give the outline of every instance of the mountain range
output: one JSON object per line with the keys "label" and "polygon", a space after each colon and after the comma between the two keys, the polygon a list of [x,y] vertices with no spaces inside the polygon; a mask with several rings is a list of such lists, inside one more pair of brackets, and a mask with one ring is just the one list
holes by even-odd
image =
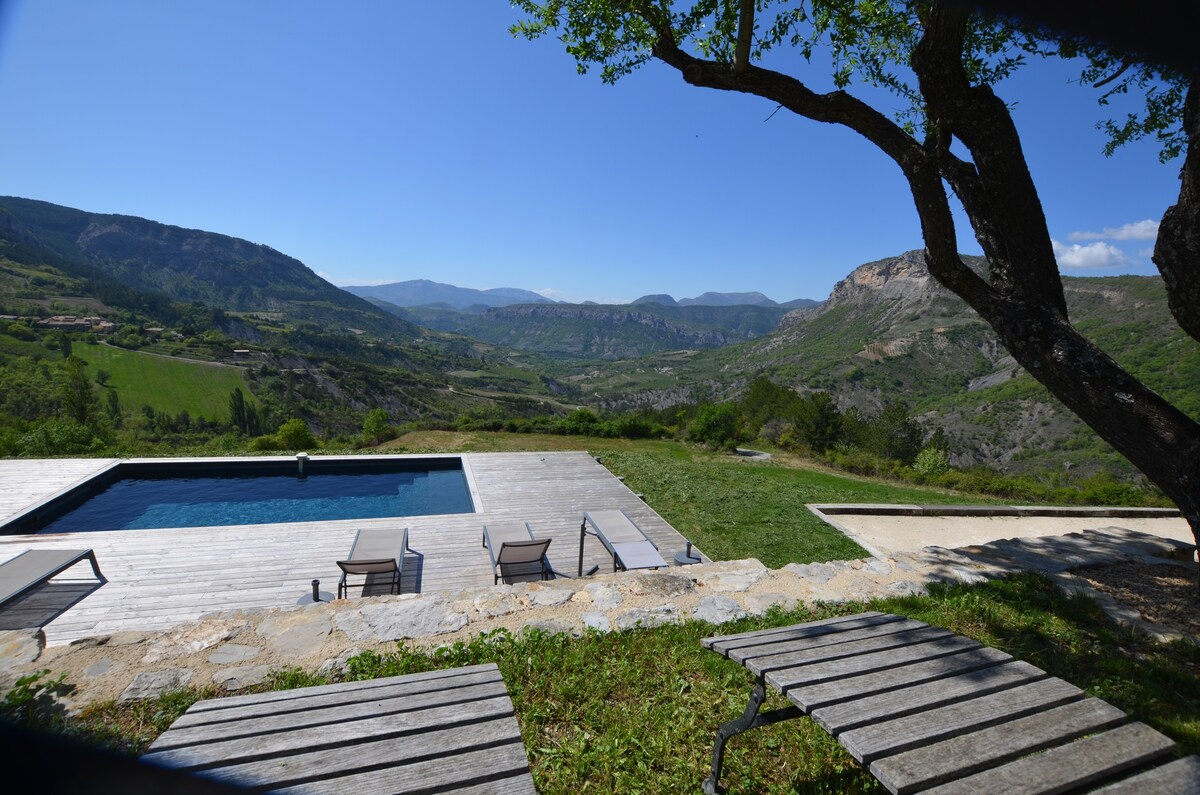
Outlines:
{"label": "mountain range", "polygon": [[[159,324],[183,329],[172,355],[188,355],[187,334],[202,338],[207,326],[255,348],[294,374],[285,391],[302,411],[340,411],[348,424],[373,404],[386,407],[394,416],[447,418],[476,407],[537,411],[560,400],[618,410],[737,398],[755,378],[766,376],[801,393],[826,390],[842,408],[874,412],[890,401],[906,400],[928,432],[940,427],[948,435],[955,464],[985,463],[1018,472],[1051,473],[1082,465],[1131,474],[1131,469],[1015,363],[985,324],[956,297],[931,279],[917,251],[858,266],[824,300],[790,308],[753,293],[714,294],[677,302],[669,296],[647,296],[627,305],[564,304],[521,290],[465,291],[431,282],[408,282],[440,306],[401,306],[372,295],[374,303],[333,286],[298,261],[268,247],[214,233],[184,229],[134,217],[91,213],[26,199],[0,198],[0,314],[55,310],[107,314],[130,329]],[[1183,335],[1169,314],[1162,281],[1152,275],[1063,279],[1073,322],[1104,350],[1191,416],[1200,416],[1200,347]],[[483,307],[478,296],[519,303]],[[455,294],[471,302],[466,311],[454,308]]]}
{"label": "mountain range", "polygon": [[[518,288],[504,287],[481,290],[456,286],[422,279],[382,284],[346,286],[342,289],[392,311],[396,308],[430,308],[480,314],[488,308],[503,307],[519,304],[543,304],[566,303],[555,301],[535,292]],[[734,293],[706,292],[695,298],[684,298],[677,301],[670,295],[662,294],[644,296],[633,301],[631,305],[654,304],[666,306],[751,306],[792,308],[813,306],[820,302],[809,299],[799,299],[780,304],[759,292]],[[588,300],[581,305],[598,305]]]}

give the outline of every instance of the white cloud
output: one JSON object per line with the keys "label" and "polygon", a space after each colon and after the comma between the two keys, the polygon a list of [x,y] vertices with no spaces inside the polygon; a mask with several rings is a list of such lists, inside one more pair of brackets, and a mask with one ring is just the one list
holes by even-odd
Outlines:
{"label": "white cloud", "polygon": [[1142,221],[1131,223],[1116,229],[1105,228],[1105,232],[1114,240],[1154,240],[1158,235],[1159,221],[1148,219]]}
{"label": "white cloud", "polygon": [[1084,245],[1065,245],[1052,239],[1054,253],[1060,267],[1070,269],[1111,269],[1131,266],[1130,258],[1118,248],[1106,242],[1095,242]]}
{"label": "white cloud", "polygon": [[1126,224],[1120,227],[1107,227],[1101,232],[1080,231],[1069,233],[1068,239],[1074,241],[1105,240],[1153,240],[1157,237],[1159,222],[1149,219]]}

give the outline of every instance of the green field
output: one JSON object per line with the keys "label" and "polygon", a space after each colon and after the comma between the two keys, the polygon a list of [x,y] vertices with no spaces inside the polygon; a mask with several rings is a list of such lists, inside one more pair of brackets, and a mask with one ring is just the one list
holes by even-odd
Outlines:
{"label": "green field", "polygon": [[807,503],[882,503],[937,504],[996,502],[992,499],[934,489],[899,486],[844,474],[836,475],[783,462],[754,463],[732,455],[714,453],[675,441],[603,439],[590,437],[478,432],[429,432],[408,433],[388,446],[416,452],[468,451],[575,450],[587,449],[637,493],[667,521],[713,560],[756,558],[773,569],[791,563],[866,558],[869,553],[806,509]]}
{"label": "green field", "polygon": [[89,376],[95,377],[96,371],[105,370],[111,377],[101,391],[115,390],[125,410],[137,410],[143,405],[150,405],[156,410],[174,415],[186,410],[193,418],[226,419],[229,412],[229,394],[240,386],[250,399],[250,391],[240,368],[176,359],[101,345],[76,345],[73,352],[87,363]]}

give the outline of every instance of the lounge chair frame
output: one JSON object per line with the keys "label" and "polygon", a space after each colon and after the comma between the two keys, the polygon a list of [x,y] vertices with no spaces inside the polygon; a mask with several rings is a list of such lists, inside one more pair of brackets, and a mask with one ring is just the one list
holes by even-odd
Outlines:
{"label": "lounge chair frame", "polygon": [[378,543],[377,539],[368,540],[370,535],[386,532],[391,529],[367,528],[359,530],[352,545],[348,559],[336,562],[342,573],[338,583],[338,599],[344,598],[353,584],[349,582],[349,576],[364,576],[362,587],[364,593],[368,585],[370,575],[391,573],[392,577],[389,592],[400,593],[405,554],[409,551],[409,530],[406,526],[402,532],[399,554],[394,557],[356,557],[356,553],[362,552],[373,542]]}
{"label": "lounge chair frame", "polygon": [[27,550],[0,565],[0,607],[12,601],[83,560],[88,560],[96,578],[101,584],[108,582],[100,570],[93,548],[71,550],[57,549],[33,549]]}
{"label": "lounge chair frame", "polygon": [[540,580],[553,579],[554,573],[547,556],[547,550],[551,542],[548,538],[536,539],[528,522],[523,522],[523,528],[527,538],[522,537],[517,540],[500,538],[500,532],[494,540],[491,534],[498,529],[483,525],[482,546],[488,550],[493,570],[494,584],[498,584],[502,578],[523,576],[537,574]]}
{"label": "lounge chair frame", "polygon": [[[587,535],[593,535],[600,541],[612,558],[614,572],[636,569],[658,569],[669,565],[662,557],[657,546],[637,523],[622,507],[613,511],[585,511],[580,527],[579,561],[578,574],[583,575],[584,542]],[[598,518],[606,514],[620,514],[629,525],[617,529],[621,533],[607,533]],[[594,567],[589,573],[594,573],[598,567]],[[589,523],[595,530],[588,530]]]}

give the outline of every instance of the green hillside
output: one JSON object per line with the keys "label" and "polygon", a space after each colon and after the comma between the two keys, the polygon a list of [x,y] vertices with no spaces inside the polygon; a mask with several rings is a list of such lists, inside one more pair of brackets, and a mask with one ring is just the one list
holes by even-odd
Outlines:
{"label": "green hillside", "polygon": [[186,410],[191,416],[225,420],[229,413],[229,394],[238,387],[249,396],[250,386],[241,367],[171,358],[156,354],[125,350],[104,345],[76,346],[75,353],[88,364],[89,372],[93,377],[102,369],[111,375],[102,389],[115,391],[122,404],[133,409],[147,404],[158,411],[174,415]]}

